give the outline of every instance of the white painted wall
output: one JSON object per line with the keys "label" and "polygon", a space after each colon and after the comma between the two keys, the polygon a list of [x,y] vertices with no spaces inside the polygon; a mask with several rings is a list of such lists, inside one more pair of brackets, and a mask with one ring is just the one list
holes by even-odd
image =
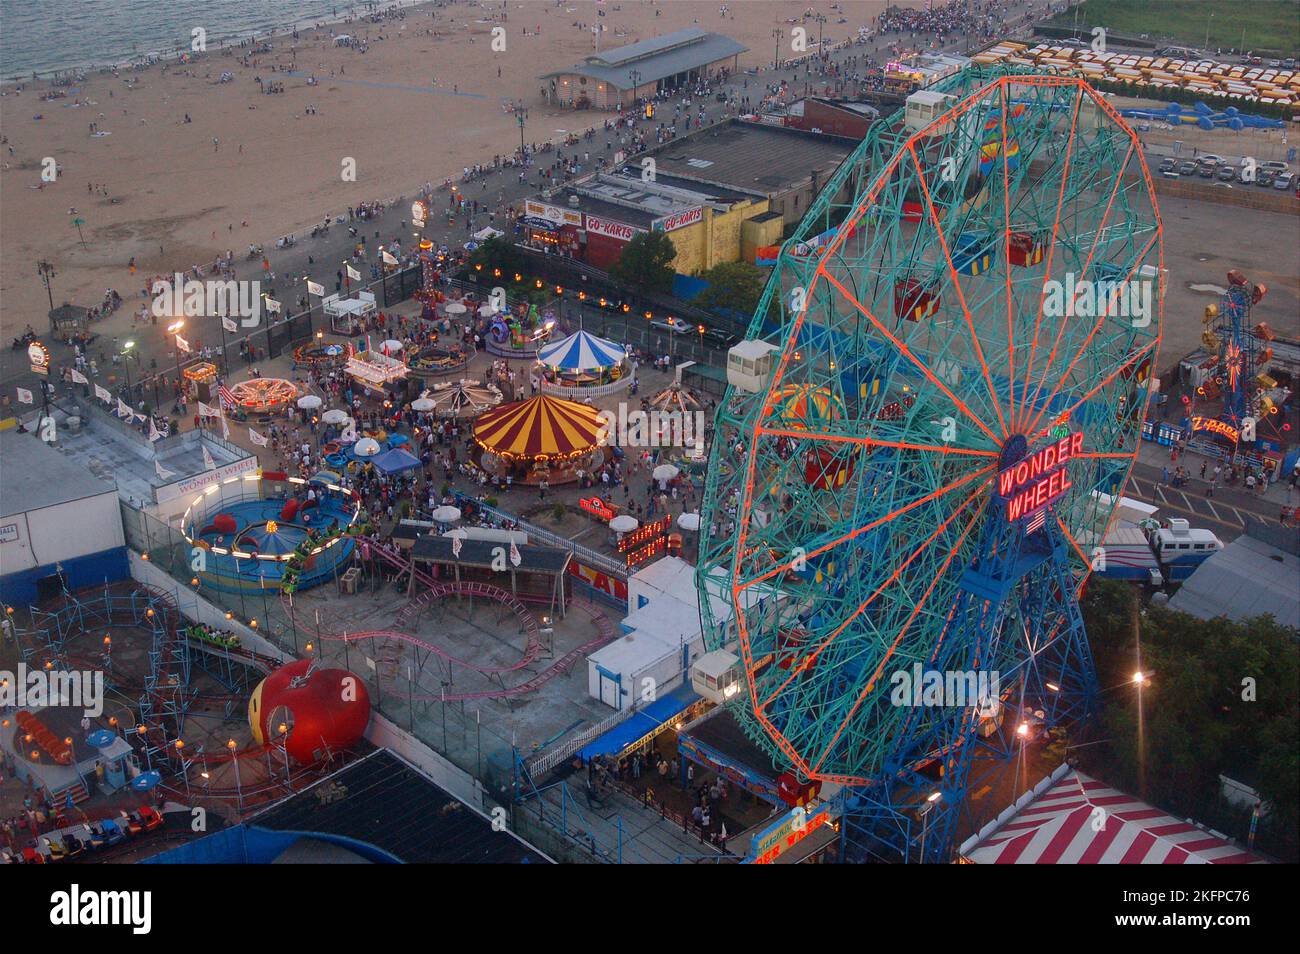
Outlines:
{"label": "white painted wall", "polygon": [[0,518],[0,575],[5,575],[105,551],[125,545],[125,540],[117,491],[112,489],[95,496]]}

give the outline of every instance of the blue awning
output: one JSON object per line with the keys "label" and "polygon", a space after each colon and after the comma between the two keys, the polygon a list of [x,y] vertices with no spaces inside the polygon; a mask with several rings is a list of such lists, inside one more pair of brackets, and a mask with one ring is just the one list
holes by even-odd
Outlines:
{"label": "blue awning", "polygon": [[585,763],[597,755],[611,755],[616,756],[626,748],[670,722],[700,698],[690,685],[686,684],[643,708],[579,750],[578,755]]}

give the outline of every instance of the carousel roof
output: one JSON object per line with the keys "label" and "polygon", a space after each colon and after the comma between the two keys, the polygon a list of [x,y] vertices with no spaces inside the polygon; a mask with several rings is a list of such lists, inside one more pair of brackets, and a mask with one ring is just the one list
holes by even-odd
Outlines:
{"label": "carousel roof", "polygon": [[623,346],[612,341],[601,338],[584,331],[579,331],[559,341],[541,348],[538,354],[538,361],[550,367],[561,370],[590,370],[617,366],[624,360],[626,353]]}
{"label": "carousel roof", "polygon": [[541,395],[523,401],[510,403],[484,413],[474,424],[474,438],[487,451],[505,456],[531,458],[575,455],[591,450],[598,446],[602,424],[596,409],[586,405]]}

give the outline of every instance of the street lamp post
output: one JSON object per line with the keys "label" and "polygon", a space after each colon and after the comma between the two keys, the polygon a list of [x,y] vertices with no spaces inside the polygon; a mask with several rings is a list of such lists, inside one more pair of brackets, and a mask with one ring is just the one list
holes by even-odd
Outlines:
{"label": "street lamp post", "polygon": [[633,81],[633,101],[632,105],[635,106],[638,99],[638,89],[640,80],[643,74],[638,70],[629,70],[629,76]]}
{"label": "street lamp post", "polygon": [[515,112],[520,134],[520,149],[521,163],[524,159],[525,155],[524,134],[524,130],[527,117],[527,109],[521,101],[515,105]]}
{"label": "street lamp post", "polygon": [[[177,387],[181,388],[181,370],[179,356],[181,350],[179,342],[179,332],[184,326],[184,319],[179,319],[167,326],[168,333],[172,335],[176,370],[177,372]],[[155,407],[155,413],[159,410]]]}
{"label": "street lamp post", "polygon": [[129,371],[129,363],[131,356],[131,352],[135,344],[134,340],[129,340],[125,343],[121,353],[123,357],[123,366],[126,382],[126,387],[128,398],[134,405],[134,396],[131,389],[131,383]]}
{"label": "street lamp post", "polygon": [[56,274],[54,266],[48,260],[41,260],[37,262],[38,274],[47,292],[50,312],[49,318],[51,334],[55,334],[54,320],[52,314],[54,308],[52,296],[51,281]]}
{"label": "street lamp post", "polygon": [[773,27],[772,36],[774,40],[774,70],[779,68],[779,47],[781,39],[784,37],[784,30],[778,27]]}

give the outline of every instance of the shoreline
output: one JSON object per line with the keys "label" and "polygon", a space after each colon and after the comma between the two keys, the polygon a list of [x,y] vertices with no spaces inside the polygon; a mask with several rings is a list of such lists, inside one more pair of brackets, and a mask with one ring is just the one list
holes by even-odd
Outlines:
{"label": "shoreline", "polygon": [[[167,52],[156,50],[131,54],[112,62],[72,63],[58,67],[0,76],[0,90],[20,85],[32,91],[48,87],[52,89],[87,81],[95,77],[112,77],[123,71],[145,72],[155,66],[170,67],[183,63],[181,59],[188,51],[178,47]],[[411,11],[423,6],[444,7],[459,5],[460,0],[383,0],[373,12],[365,9],[375,0],[342,0],[350,8],[345,16],[338,18],[296,20],[274,25],[270,28],[240,31],[209,41],[206,55],[214,55],[241,48],[246,41],[271,40],[292,36],[296,32],[324,29],[344,24],[363,22],[370,24],[369,16],[389,10]]]}

